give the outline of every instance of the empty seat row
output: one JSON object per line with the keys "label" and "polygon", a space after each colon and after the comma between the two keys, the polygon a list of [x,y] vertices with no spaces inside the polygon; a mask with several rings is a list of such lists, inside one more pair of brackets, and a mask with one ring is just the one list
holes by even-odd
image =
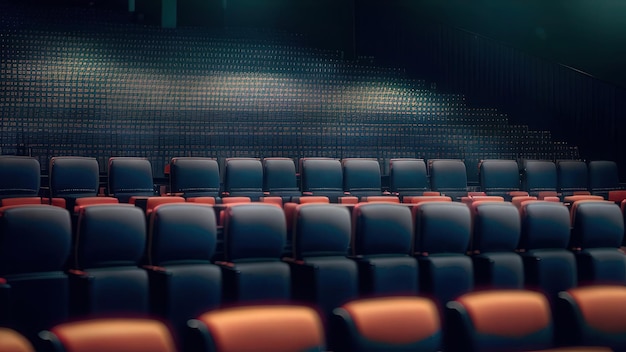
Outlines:
{"label": "empty seat row", "polygon": [[[73,242],[68,211],[57,207],[42,205],[5,207],[0,210],[0,275],[1,319],[28,336],[33,336],[41,329],[74,317],[91,317],[124,314],[154,314],[168,320],[176,332],[184,331],[186,321],[204,311],[231,304],[279,302],[300,302],[315,305],[326,323],[334,308],[359,297],[386,295],[428,295],[439,307],[465,293],[480,288],[530,288],[542,290],[551,301],[562,291],[584,283],[626,283],[626,256],[618,249],[624,229],[622,216],[616,205],[608,202],[585,202],[578,206],[574,231],[570,239],[570,217],[567,208],[557,203],[532,202],[525,205],[522,222],[517,209],[509,203],[475,203],[475,217],[464,203],[432,202],[413,207],[384,203],[365,203],[356,205],[351,216],[347,206],[326,204],[300,204],[294,214],[292,254],[286,259],[282,258],[287,235],[287,222],[281,207],[267,204],[241,204],[224,207],[224,257],[219,263],[212,262],[218,236],[214,207],[184,203],[156,207],[147,225],[144,213],[137,207],[122,204],[81,207],[76,236]],[[576,251],[569,251],[570,242],[575,243]]]}
{"label": "empty seat row", "polygon": [[[248,306],[220,309],[203,313],[189,321],[183,348],[177,348],[173,336],[166,325],[157,320],[120,317],[83,320],[59,324],[42,331],[34,344],[43,347],[38,350],[84,352],[111,351],[146,352],[203,351],[322,351],[329,350],[340,351],[456,351],[473,352],[518,351],[566,351],[595,352],[622,351],[626,346],[626,311],[620,308],[626,298],[626,288],[622,286],[592,286],[560,292],[557,310],[552,310],[544,296],[537,292],[520,290],[497,290],[467,293],[448,303],[442,315],[429,299],[418,297],[386,297],[354,300],[334,309],[331,324],[325,327],[316,311],[306,306],[292,305]],[[0,350],[15,352],[35,352],[33,344],[13,329],[0,328]]]}

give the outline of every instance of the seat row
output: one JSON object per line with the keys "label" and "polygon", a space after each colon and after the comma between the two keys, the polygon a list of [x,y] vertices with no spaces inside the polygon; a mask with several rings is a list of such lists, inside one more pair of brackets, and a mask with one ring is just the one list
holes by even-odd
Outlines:
{"label": "seat row", "polygon": [[[31,338],[40,330],[70,319],[116,315],[154,315],[169,321],[176,337],[184,335],[187,321],[206,311],[232,305],[267,303],[303,303],[316,307],[325,325],[330,320],[334,309],[354,299],[376,296],[425,294],[440,308],[461,295],[479,289],[532,289],[542,291],[552,303],[560,292],[584,284],[626,284],[626,256],[619,249],[625,229],[620,209],[611,202],[581,202],[576,209],[574,227],[570,236],[570,213],[566,207],[556,202],[535,201],[523,204],[521,213],[509,202],[474,202],[471,207],[459,202],[425,202],[413,207],[389,203],[363,203],[350,207],[334,204],[300,204],[295,207],[289,232],[284,209],[272,204],[250,203],[218,207],[223,229],[223,257],[215,262],[214,257],[219,238],[216,207],[189,203],[166,204],[155,207],[148,220],[139,207],[126,204],[93,205],[80,208],[74,239],[69,212],[63,208],[46,205],[27,205],[0,208],[0,275],[0,320]],[[292,241],[290,256],[282,257],[288,237]]]}
{"label": "seat row", "polygon": [[[188,331],[183,349],[190,351],[324,351],[330,349],[336,351],[461,351],[465,352],[542,351],[598,352],[621,351],[626,347],[626,311],[620,308],[626,299],[626,286],[590,286],[571,289],[560,294],[558,308],[553,312],[544,296],[536,292],[521,290],[497,290],[468,293],[447,304],[445,314],[441,315],[431,300],[420,297],[384,297],[355,300],[334,309],[331,324],[325,327],[316,311],[307,306],[293,305],[246,306],[220,309],[204,313],[188,321]],[[178,350],[173,336],[166,325],[156,319],[116,317],[85,320],[59,324],[41,332],[36,343],[41,351],[57,351],[92,352],[96,351],[171,352]],[[13,329],[0,328],[0,350],[15,352],[35,352],[33,344]]]}
{"label": "seat row", "polygon": [[[172,159],[168,166],[169,185],[159,193],[179,195],[186,197],[213,197],[218,204],[221,197],[245,196],[255,200],[268,196],[280,197],[285,202],[304,195],[328,196],[332,203],[346,196],[361,198],[367,196],[394,195],[405,201],[412,196],[446,194],[456,201],[469,194],[466,167],[462,160],[436,159],[426,162],[422,159],[394,159],[390,161],[389,188],[383,188],[379,161],[375,159],[357,158],[340,159],[324,158],[301,158],[297,169],[291,158],[227,158],[221,170],[216,159],[206,158],[182,157]],[[562,200],[570,195],[593,194],[618,202],[626,198],[626,192],[619,190],[620,186],[617,165],[611,161],[592,161],[587,164],[583,161],[565,160],[556,162],[536,160],[485,160],[480,163],[480,192],[486,195],[502,196],[509,200],[516,195],[524,194],[538,197],[557,196]],[[99,164],[95,158],[77,157],[55,157],[50,160],[49,184],[44,193],[57,204],[68,204],[70,210],[75,198],[90,197],[105,193],[127,203],[132,196],[153,196],[159,194],[153,177],[151,163],[145,158],[117,157],[109,159],[106,191],[100,192]],[[27,157],[1,156],[0,161],[0,198],[41,197],[40,166],[36,159]]]}

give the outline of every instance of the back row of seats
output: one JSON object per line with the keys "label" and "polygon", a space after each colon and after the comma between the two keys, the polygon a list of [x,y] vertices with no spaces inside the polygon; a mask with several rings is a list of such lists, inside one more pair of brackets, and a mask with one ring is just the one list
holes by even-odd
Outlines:
{"label": "back row of seats", "polygon": [[292,254],[282,259],[288,231],[284,212],[279,206],[256,203],[223,206],[224,259],[213,262],[217,239],[216,207],[186,203],[161,205],[153,210],[148,223],[140,208],[125,204],[81,207],[74,240],[68,211],[58,207],[39,205],[5,207],[0,209],[0,296],[0,319],[7,325],[32,338],[40,330],[71,319],[115,315],[156,315],[170,323],[177,339],[185,333],[187,321],[206,311],[234,304],[283,303],[306,303],[318,309],[323,324],[329,324],[334,310],[349,301],[370,296],[427,295],[440,310],[448,302],[475,289],[530,288],[544,292],[549,302],[553,302],[559,293],[583,283],[605,284],[609,283],[626,284],[626,256],[618,249],[625,228],[619,207],[609,202],[584,202],[578,205],[573,231],[570,236],[570,213],[564,205],[552,202],[529,202],[523,206],[521,215],[510,202],[476,202],[472,206],[451,202],[431,202],[412,207],[387,203],[362,203],[351,207],[328,204],[304,204],[297,206],[293,217]]}
{"label": "back row of seats", "polygon": [[[168,193],[188,198],[205,197],[219,203],[220,197],[244,196],[256,201],[265,196],[279,197],[285,202],[304,195],[319,195],[328,197],[333,203],[345,196],[361,198],[368,196],[393,195],[401,198],[432,194],[446,194],[456,201],[469,193],[465,165],[462,160],[429,160],[427,165],[423,159],[391,159],[390,164],[389,190],[383,189],[379,162],[375,159],[356,158],[352,159],[304,158],[299,160],[300,185],[296,166],[291,158],[230,158],[225,160],[224,170],[220,170],[216,159],[185,157],[172,159],[167,172],[170,180]],[[566,160],[555,163],[551,161],[525,160],[519,163],[513,160],[485,160],[480,163],[480,191],[487,195],[503,196],[507,200],[522,193],[537,197],[558,196],[562,201],[567,195],[594,194],[619,202],[626,197],[626,192],[618,191],[620,186],[616,163],[609,161],[593,161],[588,164],[582,161]],[[99,166],[96,159],[81,157],[53,157],[50,162],[49,174],[48,203],[56,201],[72,210],[74,198],[97,196],[99,192]],[[150,161],[142,158],[118,157],[109,159],[107,193],[125,203],[133,196],[152,196],[156,194]],[[0,198],[35,197],[40,195],[40,164],[35,158],[2,156],[0,160]]]}

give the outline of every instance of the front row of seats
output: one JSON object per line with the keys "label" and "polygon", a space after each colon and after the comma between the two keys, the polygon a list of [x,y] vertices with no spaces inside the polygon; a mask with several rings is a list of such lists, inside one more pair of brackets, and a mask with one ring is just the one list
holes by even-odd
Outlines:
{"label": "front row of seats", "polygon": [[[466,352],[537,351],[584,351],[588,352],[623,351],[626,347],[626,311],[623,304],[626,299],[626,286],[590,286],[571,289],[560,294],[555,313],[551,311],[548,301],[541,293],[522,290],[497,290],[467,293],[448,303],[443,319],[434,303],[427,298],[393,296],[354,300],[334,309],[330,324],[325,326],[316,311],[310,307],[295,305],[244,306],[220,309],[203,313],[188,321],[185,350],[193,351],[324,351],[329,347],[336,351],[462,351]],[[40,350],[49,351],[97,352],[102,351],[156,352],[173,352],[178,349],[168,328],[160,321],[147,318],[102,318],[64,323],[52,327],[39,333]],[[0,351],[31,352],[35,350],[28,340],[12,329],[0,328]]]}

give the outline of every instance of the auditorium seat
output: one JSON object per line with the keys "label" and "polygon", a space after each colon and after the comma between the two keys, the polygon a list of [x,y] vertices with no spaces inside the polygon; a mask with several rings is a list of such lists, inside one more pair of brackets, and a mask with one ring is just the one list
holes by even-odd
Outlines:
{"label": "auditorium seat", "polygon": [[604,346],[615,351],[626,351],[626,345],[626,294],[626,287],[622,286],[600,285],[572,288],[559,294],[559,298],[557,302],[555,317],[557,336],[559,343],[563,345]]}
{"label": "auditorium seat", "polygon": [[518,164],[515,160],[503,160],[489,159],[487,160],[482,160],[479,164],[479,181],[481,189],[487,196],[501,196],[505,198],[505,200],[510,201],[512,197],[511,191],[518,195],[521,190],[520,176]]}
{"label": "auditorium seat", "polygon": [[99,165],[97,159],[89,157],[67,156],[58,156],[50,158],[49,169],[49,196],[52,198],[61,198],[65,199],[67,209],[73,211],[76,198],[89,197],[94,197],[98,195],[100,183]]}
{"label": "auditorium seat", "polygon": [[40,197],[40,183],[41,185],[40,174],[41,174],[39,161],[35,158],[22,156],[14,156],[0,155],[0,199],[7,198]]}
{"label": "auditorium seat", "polygon": [[194,318],[207,311],[217,308],[221,304],[222,288],[221,272],[219,267],[211,263],[217,245],[217,230],[215,212],[211,206],[189,203],[161,205],[153,211],[149,224],[146,257],[150,283],[151,311],[169,322],[177,338],[183,338],[187,320]]}
{"label": "auditorium seat", "polygon": [[412,255],[413,223],[411,211],[407,206],[385,203],[359,203],[353,208],[352,215],[353,232],[352,239],[352,255],[358,265],[361,296],[376,295],[414,295],[418,293],[418,267],[416,259]]}
{"label": "auditorium seat", "polygon": [[473,230],[470,244],[474,269],[475,285],[480,288],[501,289],[522,289],[524,284],[524,271],[522,259],[515,251],[520,238],[521,226],[519,211],[515,206],[508,202],[476,202],[471,205],[473,209]]}
{"label": "auditorium seat", "polygon": [[72,237],[70,216],[67,210],[49,205],[25,205],[0,208],[0,325],[12,328],[23,334],[31,341],[40,330],[67,320],[69,316],[69,287],[67,275],[63,272],[70,254]]}
{"label": "auditorium seat", "polygon": [[79,214],[74,252],[70,269],[71,297],[71,307],[74,316],[79,317],[89,316],[94,317],[110,316],[118,314],[143,316],[149,314],[148,290],[149,286],[147,272],[138,266],[144,253],[146,241],[146,217],[140,208],[127,204],[104,204],[82,207]]}
{"label": "auditorium seat", "polygon": [[343,180],[344,184],[343,188],[346,194],[352,196],[356,197],[360,200],[362,197],[373,196],[381,196],[382,194],[381,175],[379,161],[375,159],[361,158],[346,158],[341,161],[343,172]]}
{"label": "auditorium seat", "polygon": [[324,321],[329,317],[333,309],[350,300],[358,297],[358,273],[357,264],[348,258],[351,235],[351,219],[349,210],[345,206],[334,204],[301,204],[296,208],[294,217],[293,244],[293,255],[288,261],[291,268],[294,299],[303,302],[314,305],[319,311]]}
{"label": "auditorium seat", "polygon": [[262,162],[263,166],[263,186],[264,196],[276,196],[281,198],[283,204],[292,200],[292,197],[299,197],[301,194],[297,181],[297,176],[295,164],[293,160],[289,158],[275,157],[271,157],[269,158],[264,158]]}
{"label": "auditorium seat", "polygon": [[440,308],[458,296],[472,290],[474,286],[472,259],[466,255],[471,235],[471,217],[469,208],[464,204],[457,202],[425,202],[413,207],[414,229],[414,255],[418,258],[419,268],[420,292],[433,298]]}
{"label": "auditorium seat", "polygon": [[444,340],[445,352],[488,352],[539,351],[554,347],[554,326],[549,303],[543,294],[537,292],[521,290],[490,290],[467,293],[446,304]]}
{"label": "auditorium seat", "polygon": [[524,272],[526,288],[542,291],[552,303],[555,299],[558,293],[577,286],[577,268],[574,254],[568,248],[570,237],[570,217],[569,210],[562,203],[537,201],[523,204],[520,209],[522,229],[519,245],[520,253],[524,263]]}
{"label": "auditorium seat", "polygon": [[45,351],[58,352],[110,352],[114,351],[135,352],[176,352],[177,350],[170,332],[164,323],[156,320],[146,319],[116,317],[88,320],[79,320],[54,326],[39,335],[46,344]]}
{"label": "auditorium seat", "polygon": [[609,199],[609,192],[620,189],[619,180],[619,172],[616,162],[607,160],[595,160],[588,163],[588,173],[589,189],[592,195],[600,195],[605,199]]}
{"label": "auditorium seat", "polygon": [[260,352],[264,351],[283,352],[301,351],[320,352],[327,350],[324,335],[324,329],[316,311],[310,307],[291,305],[270,305],[268,306],[249,306],[226,308],[206,313],[193,320],[189,321],[189,334],[186,344],[188,352],[212,351],[219,352],[223,351]]}
{"label": "auditorium seat", "polygon": [[169,177],[170,193],[174,195],[180,195],[187,199],[200,197],[213,200],[212,204],[219,202],[220,190],[220,173],[218,164],[215,159],[199,157],[175,157],[169,162],[170,170]]}
{"label": "auditorium seat", "polygon": [[610,283],[621,284],[626,284],[626,254],[619,249],[622,243],[624,235],[624,220],[619,206],[611,202],[605,201],[579,201],[574,204],[576,207],[573,214],[571,245],[575,250],[578,269],[578,279],[581,284],[606,284]]}
{"label": "auditorium seat", "polygon": [[432,191],[440,192],[441,195],[450,196],[454,202],[461,199],[460,198],[467,195],[467,172],[465,164],[462,160],[454,159],[432,159],[434,160],[429,160],[430,184]]}
{"label": "auditorium seat", "polygon": [[539,200],[546,196],[558,196],[557,189],[557,172],[555,163],[547,160],[521,160],[522,174],[522,189],[526,191],[531,196],[537,196]]}
{"label": "auditorium seat", "polygon": [[400,203],[400,199],[396,196],[386,195],[382,195],[384,196],[366,196],[361,198],[361,202],[365,202],[370,203],[374,202],[395,203]]}
{"label": "auditorium seat", "polygon": [[225,160],[224,173],[224,178],[223,197],[248,197],[253,201],[258,201],[263,195],[263,167],[261,161],[256,158],[228,158]]}
{"label": "auditorium seat", "polygon": [[226,302],[233,304],[249,304],[253,302],[288,302],[291,298],[291,283],[289,265],[281,261],[281,255],[285,246],[286,230],[285,217],[281,208],[275,205],[260,203],[241,203],[227,206],[224,210],[224,262],[219,263],[222,269],[223,287],[223,297]]}
{"label": "auditorium seat", "polygon": [[33,345],[22,335],[15,331],[11,329],[5,328],[0,327],[0,351],[5,352],[35,352]]}
{"label": "auditorium seat", "polygon": [[439,351],[442,338],[441,324],[438,310],[436,306],[431,300],[420,297],[395,297],[391,296],[356,300],[349,302],[334,310],[331,325],[332,336],[331,341],[331,346],[335,352],[347,352],[351,351],[370,352],[382,351],[393,352],[416,351]]}
{"label": "auditorium seat", "polygon": [[78,214],[81,207],[93,205],[104,204],[118,204],[119,200],[114,197],[103,197],[98,196],[94,197],[83,197],[75,199],[75,206],[72,213]]}
{"label": "auditorium seat", "polygon": [[414,205],[417,205],[426,202],[451,202],[452,198],[448,196],[440,195],[435,196],[435,195],[430,196],[426,195],[422,195],[424,196],[411,196],[410,198],[411,202],[410,203]]}
{"label": "auditorium seat", "polygon": [[[145,209],[142,209],[145,213],[148,219],[156,207],[167,204],[180,203],[185,203],[185,198],[178,196],[155,196],[153,197],[149,197],[145,199]],[[136,206],[139,204],[135,204]]]}
{"label": "auditorium seat", "polygon": [[302,158],[300,161],[301,183],[301,190],[304,195],[325,196],[329,198],[330,202],[335,203],[339,202],[339,198],[344,197],[343,184],[343,172],[341,163],[338,159],[324,158]]}
{"label": "auditorium seat", "polygon": [[110,157],[108,163],[108,191],[110,195],[118,199],[122,203],[128,203],[133,196],[147,197],[156,195],[154,188],[152,168],[150,161],[144,158],[128,157]]}
{"label": "auditorium seat", "polygon": [[391,159],[389,166],[389,189],[392,194],[398,196],[404,203],[404,197],[416,196],[420,196],[430,191],[427,172],[426,165],[423,159],[402,158],[398,159]]}
{"label": "auditorium seat", "polygon": [[557,192],[563,197],[582,194],[590,194],[589,189],[587,164],[581,160],[559,160],[556,162],[557,174]]}

